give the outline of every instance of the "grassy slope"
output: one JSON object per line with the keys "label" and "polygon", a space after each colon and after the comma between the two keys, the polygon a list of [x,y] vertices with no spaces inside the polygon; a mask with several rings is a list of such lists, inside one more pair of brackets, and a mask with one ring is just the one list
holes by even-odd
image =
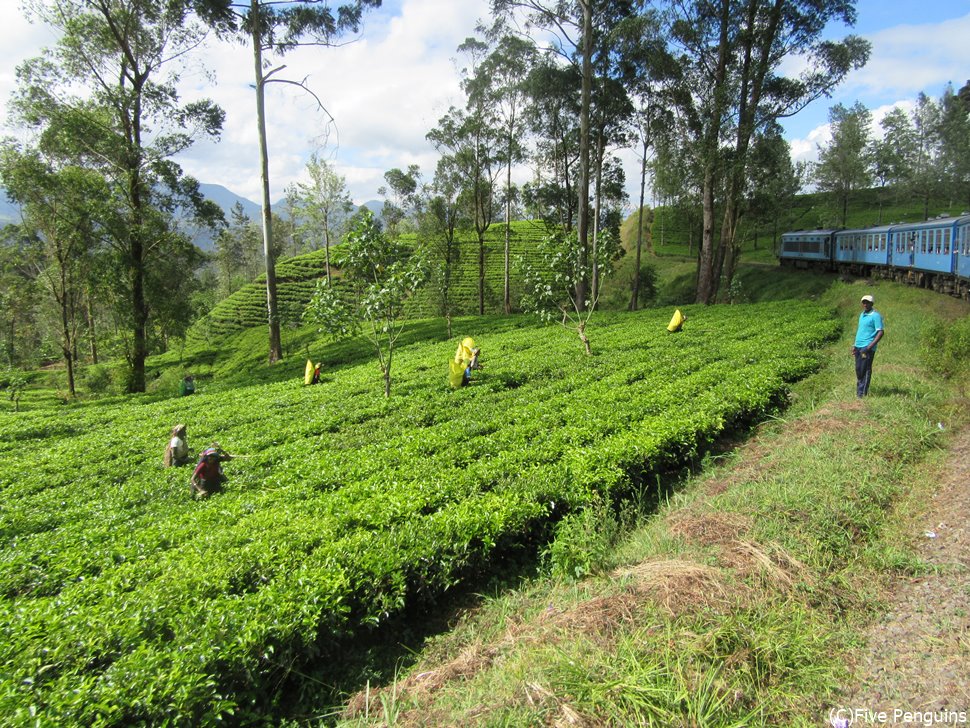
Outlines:
{"label": "grassy slope", "polygon": [[[783,418],[766,423],[737,451],[706,461],[700,471],[676,484],[661,507],[617,538],[616,515],[605,510],[565,524],[549,554],[550,564],[579,549],[595,555],[596,575],[578,582],[565,578],[543,578],[484,599],[450,631],[428,642],[408,670],[401,670],[384,690],[356,695],[344,715],[345,724],[438,725],[818,725],[824,722],[839,685],[844,681],[863,625],[879,613],[881,596],[894,580],[925,569],[910,549],[915,537],[910,516],[932,491],[943,462],[948,432],[966,425],[970,411],[949,385],[925,373],[918,354],[920,332],[928,316],[950,319],[968,314],[967,304],[922,291],[885,284],[819,282],[819,303],[836,305],[846,324],[843,339],[831,347],[826,368],[794,387],[794,404]],[[872,396],[863,402],[855,400],[852,361],[848,354],[860,294],[872,291],[887,322],[887,334],[876,359]]]}

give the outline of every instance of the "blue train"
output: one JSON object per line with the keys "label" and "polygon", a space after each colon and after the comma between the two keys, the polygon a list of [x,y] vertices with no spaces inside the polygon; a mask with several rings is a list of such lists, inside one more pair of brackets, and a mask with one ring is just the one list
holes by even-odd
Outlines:
{"label": "blue train", "polygon": [[918,223],[905,223],[858,229],[809,230],[788,232],[782,235],[779,256],[781,266],[801,267],[876,278],[883,278],[931,289],[970,300],[970,213],[957,217],[938,218]]}

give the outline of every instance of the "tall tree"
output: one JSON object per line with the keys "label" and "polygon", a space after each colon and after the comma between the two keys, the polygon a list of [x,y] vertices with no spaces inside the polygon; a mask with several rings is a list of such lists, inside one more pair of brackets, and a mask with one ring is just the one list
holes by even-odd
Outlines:
{"label": "tall tree", "polygon": [[68,393],[73,398],[76,394],[75,370],[78,356],[78,337],[83,315],[84,275],[87,247],[94,244],[95,207],[106,195],[104,181],[96,174],[72,166],[56,169],[35,150],[22,151],[8,146],[0,160],[0,176],[9,195],[21,205],[24,233],[35,238],[39,244],[40,255],[37,277],[56,306],[62,357],[66,368]]}
{"label": "tall tree", "polygon": [[312,93],[303,82],[277,77],[286,65],[274,65],[274,58],[280,58],[298,46],[332,46],[345,34],[358,32],[364,9],[381,7],[381,0],[350,0],[335,10],[317,0],[292,0],[288,2],[273,0],[252,0],[237,3],[230,0],[198,0],[219,9],[219,18],[231,11],[237,20],[229,28],[252,45],[253,55],[262,196],[262,218],[269,340],[269,362],[273,363],[283,358],[276,284],[273,221],[270,196],[269,163],[266,125],[265,90],[267,85],[274,82],[297,85]]}
{"label": "tall tree", "polygon": [[452,107],[446,115],[440,119],[437,127],[428,133],[427,137],[438,150],[450,156],[457,168],[461,170],[462,188],[459,199],[465,208],[476,232],[478,247],[478,309],[481,316],[485,311],[485,282],[486,252],[485,235],[493,220],[494,190],[497,176],[501,171],[496,150],[499,141],[488,113],[487,105],[476,102],[472,111],[468,113]]}
{"label": "tall tree", "polygon": [[[940,113],[939,132],[941,169],[945,187],[965,209],[970,209],[970,99],[961,98],[948,84],[940,101]],[[970,82],[966,87],[970,94]]]}
{"label": "tall tree", "polygon": [[[860,66],[868,57],[869,43],[852,35],[839,42],[828,41],[822,35],[831,22],[851,25],[855,19],[854,0],[690,0],[665,3],[667,51],[678,63],[666,65],[670,72],[665,83],[670,101],[684,118],[685,147],[697,160],[700,176],[703,223],[696,298],[700,304],[715,301],[726,250],[731,246],[740,214],[749,147],[757,131],[776,120],[795,113],[812,101],[828,93],[852,69]],[[798,56],[804,57],[803,71],[797,76],[783,76],[786,60]]]}
{"label": "tall tree", "polygon": [[819,150],[819,160],[814,169],[813,177],[819,190],[833,195],[839,211],[839,224],[846,225],[848,203],[854,191],[868,186],[871,181],[870,131],[871,114],[865,106],[858,102],[850,108],[839,103],[830,109],[829,118],[831,129],[831,141]]}
{"label": "tall tree", "polygon": [[523,194],[526,205],[533,210],[533,215],[565,230],[575,229],[577,202],[576,183],[579,152],[578,140],[579,92],[580,79],[577,69],[571,65],[561,67],[547,57],[542,57],[526,81],[530,100],[526,110],[527,121],[536,140],[534,154],[535,180],[524,187]]}
{"label": "tall tree", "polygon": [[941,112],[939,105],[922,91],[918,96],[916,105],[911,114],[914,129],[916,144],[915,157],[912,161],[912,181],[913,191],[922,202],[924,219],[929,219],[929,204],[931,199],[941,191],[943,176],[943,164],[941,158],[940,120]]}
{"label": "tall tree", "polygon": [[903,109],[894,106],[883,118],[880,122],[883,134],[881,139],[876,139],[872,144],[872,173],[880,189],[879,201],[881,222],[882,206],[888,188],[898,197],[909,190],[912,179],[912,171],[910,163],[914,157],[916,148],[915,130],[909,117]]}
{"label": "tall tree", "polygon": [[431,268],[431,283],[440,294],[440,314],[445,318],[448,338],[452,336],[452,318],[454,311],[454,304],[451,293],[459,268],[460,248],[456,234],[459,225],[469,221],[464,217],[460,197],[462,186],[462,170],[452,156],[444,155],[439,159],[433,181],[426,192],[427,198],[419,223],[419,238],[425,249],[423,253]]}
{"label": "tall tree", "polygon": [[35,349],[38,338],[36,312],[38,295],[37,286],[37,273],[42,244],[35,237],[24,235],[22,226],[6,225],[0,231],[0,345],[4,362],[7,367],[27,366]]}
{"label": "tall tree", "polygon": [[389,236],[397,237],[416,221],[420,210],[421,201],[420,190],[420,181],[421,175],[418,165],[411,164],[406,171],[395,167],[385,172],[384,178],[387,185],[379,188],[378,193],[385,198],[382,213],[383,220]]}
{"label": "tall tree", "polygon": [[208,100],[180,104],[173,62],[200,44],[206,29],[193,21],[191,13],[195,8],[206,21],[217,24],[220,16],[200,0],[170,0],[162,4],[151,0],[32,0],[30,12],[62,33],[56,47],[18,67],[18,91],[14,106],[20,121],[42,132],[39,147],[46,153],[98,171],[108,183],[114,219],[100,221],[123,267],[118,279],[125,286],[125,317],[130,333],[128,391],[137,392],[145,389],[145,360],[149,351],[147,333],[152,302],[146,296],[145,277],[152,256],[169,234],[157,225],[158,217],[183,206],[203,222],[212,223],[220,213],[215,205],[204,202],[195,180],[184,177],[172,158],[189,147],[200,136],[217,136],[222,126],[223,112]]}
{"label": "tall tree", "polygon": [[[323,241],[325,256],[326,276],[328,281],[332,280],[330,257],[330,246],[337,242],[353,208],[345,178],[337,173],[329,163],[313,154],[306,167],[309,182],[297,182],[291,189],[289,195],[294,200],[294,206],[302,222],[299,230],[312,241]],[[319,243],[313,242],[313,249],[319,249]]]}
{"label": "tall tree", "polygon": [[[607,67],[612,51],[611,44],[605,41],[621,19],[632,12],[633,3],[626,0],[492,0],[493,11],[500,16],[523,15],[526,29],[538,29],[552,35],[551,50],[576,66],[580,76],[578,126],[578,169],[576,191],[576,222],[581,270],[589,270],[591,277],[596,269],[587,267],[591,254],[594,261],[597,256],[591,252],[590,235],[591,218],[590,205],[591,170],[593,165],[591,138],[591,110],[593,106],[594,80],[597,64],[601,69]],[[591,278],[579,278],[577,282],[576,298],[581,306],[586,306],[590,299]]]}
{"label": "tall tree", "polygon": [[534,43],[512,34],[500,23],[492,30],[492,37],[498,38],[494,48],[481,65],[471,87],[471,93],[481,94],[491,100],[501,132],[502,141],[498,149],[498,161],[505,166],[505,187],[503,193],[505,212],[503,263],[503,307],[506,314],[512,312],[511,289],[511,262],[510,258],[512,206],[515,195],[512,183],[512,168],[525,158],[523,139],[525,131],[525,119],[523,107],[527,99],[526,80],[535,62],[537,51]]}

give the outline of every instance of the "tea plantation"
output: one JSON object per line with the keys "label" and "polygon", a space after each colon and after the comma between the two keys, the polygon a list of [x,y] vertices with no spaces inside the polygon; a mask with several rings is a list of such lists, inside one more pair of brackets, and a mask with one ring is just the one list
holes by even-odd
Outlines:
{"label": "tea plantation", "polygon": [[[304,388],[301,378],[168,400],[118,399],[0,415],[0,635],[0,713],[13,725],[203,725],[270,720],[281,684],[297,682],[304,667],[333,657],[336,644],[367,632],[413,604],[427,604],[513,546],[540,542],[554,520],[600,496],[618,497],[651,482],[650,474],[684,461],[727,430],[766,414],[785,402],[786,385],[817,367],[816,349],[839,333],[836,318],[816,304],[784,303],[688,309],[689,322],[679,335],[664,330],[671,311],[599,315],[589,330],[595,356],[585,357],[576,338],[558,328],[538,328],[528,318],[514,331],[483,336],[475,331],[457,331],[455,341],[412,344],[395,353],[393,394],[385,400],[376,361],[365,360],[326,372],[322,384]],[[189,443],[197,451],[216,439],[231,453],[249,456],[226,463],[227,489],[203,502],[189,498],[190,467],[163,469],[161,459],[168,432],[177,421],[187,423]],[[482,347],[484,368],[468,388],[447,389],[447,362],[464,335],[473,335]]]}

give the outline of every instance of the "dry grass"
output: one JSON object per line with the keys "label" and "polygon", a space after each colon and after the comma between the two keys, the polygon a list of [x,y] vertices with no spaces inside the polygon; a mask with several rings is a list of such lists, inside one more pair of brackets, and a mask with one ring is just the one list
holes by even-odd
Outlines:
{"label": "dry grass", "polygon": [[690,543],[705,546],[721,545],[738,539],[750,529],[752,522],[750,517],[739,513],[721,512],[712,512],[696,514],[687,509],[674,512],[666,519],[670,533],[679,537]]}

